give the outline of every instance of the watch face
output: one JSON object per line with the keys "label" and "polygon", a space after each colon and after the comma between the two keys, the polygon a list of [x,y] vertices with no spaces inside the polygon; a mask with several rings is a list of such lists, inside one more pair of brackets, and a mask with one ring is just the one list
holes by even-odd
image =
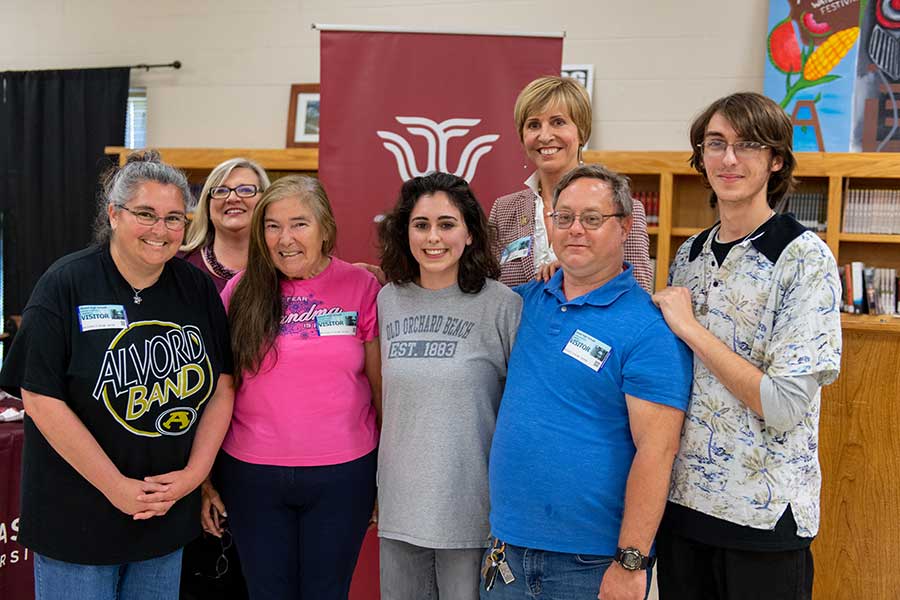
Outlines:
{"label": "watch face", "polygon": [[640,554],[633,550],[625,550],[622,554],[621,561],[624,568],[631,570],[637,570],[640,568],[642,560]]}

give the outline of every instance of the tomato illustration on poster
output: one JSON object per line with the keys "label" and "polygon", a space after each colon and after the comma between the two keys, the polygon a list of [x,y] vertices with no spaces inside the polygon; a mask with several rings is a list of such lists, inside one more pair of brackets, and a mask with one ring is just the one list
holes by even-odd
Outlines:
{"label": "tomato illustration on poster", "polygon": [[847,152],[850,148],[856,67],[859,44],[861,4],[859,0],[770,0],[764,92],[781,105],[792,118],[794,125],[794,151]]}

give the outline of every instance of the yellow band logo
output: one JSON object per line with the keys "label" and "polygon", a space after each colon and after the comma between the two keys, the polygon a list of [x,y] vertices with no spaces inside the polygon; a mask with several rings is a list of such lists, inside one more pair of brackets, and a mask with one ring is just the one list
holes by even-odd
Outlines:
{"label": "yellow band logo", "polygon": [[200,330],[194,326],[158,321],[134,322],[114,338],[105,352],[93,393],[95,398],[102,401],[116,421],[133,434],[148,437],[179,435],[188,432],[198,419],[200,407],[209,399],[214,386],[212,369]]}

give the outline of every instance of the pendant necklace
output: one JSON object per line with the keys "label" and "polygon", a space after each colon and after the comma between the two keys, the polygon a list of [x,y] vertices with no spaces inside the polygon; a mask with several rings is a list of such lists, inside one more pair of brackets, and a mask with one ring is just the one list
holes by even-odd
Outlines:
{"label": "pendant necklace", "polygon": [[134,304],[140,305],[143,299],[140,297],[140,293],[147,288],[135,289],[129,282],[129,285],[134,293],[133,300]]}

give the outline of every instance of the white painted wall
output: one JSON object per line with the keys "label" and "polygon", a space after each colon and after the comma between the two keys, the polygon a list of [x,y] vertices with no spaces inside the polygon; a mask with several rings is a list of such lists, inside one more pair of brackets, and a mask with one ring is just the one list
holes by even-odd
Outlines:
{"label": "white painted wall", "polygon": [[764,0],[275,0],[155,0],[147,3],[124,0],[0,0],[0,70],[94,67],[182,60],[182,70],[133,71],[132,85],[147,86],[149,107],[148,142],[152,146],[211,147],[284,147],[290,83],[319,82],[318,33],[309,26],[316,23],[517,31],[565,31],[564,63],[594,63],[594,136],[590,146],[597,149],[662,150],[686,149],[688,123],[701,108],[719,96],[738,90],[762,91],[768,2]]}

